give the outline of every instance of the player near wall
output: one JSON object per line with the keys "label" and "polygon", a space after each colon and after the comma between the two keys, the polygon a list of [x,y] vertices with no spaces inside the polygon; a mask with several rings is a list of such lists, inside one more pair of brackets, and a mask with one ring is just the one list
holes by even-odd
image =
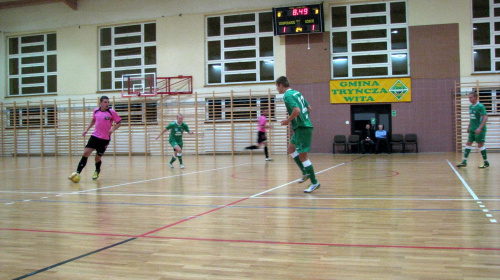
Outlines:
{"label": "player near wall", "polygon": [[484,147],[485,140],[487,128],[486,125],[488,118],[485,106],[479,102],[478,97],[478,91],[474,91],[469,94],[469,100],[472,104],[469,106],[470,118],[470,122],[467,129],[469,133],[468,139],[464,152],[464,156],[462,162],[457,165],[457,167],[467,167],[467,160],[472,147],[473,142],[477,142],[479,148],[484,161],[485,162],[478,167],[481,168],[489,168],[489,163],[487,157],[486,147]]}
{"label": "player near wall", "polygon": [[183,115],[178,113],[176,121],[172,122],[167,126],[165,128],[156,138],[156,141],[163,134],[168,130],[170,130],[169,143],[174,148],[174,153],[171,159],[169,164],[170,168],[174,168],[173,164],[177,157],[179,160],[181,170],[184,168],[182,156],[183,141],[182,137],[185,130],[187,132],[190,134],[194,134],[194,132],[190,131],[188,125],[183,122]]}
{"label": "player near wall", "polygon": [[262,109],[261,115],[258,122],[258,130],[257,141],[258,145],[254,145],[246,147],[245,149],[259,149],[263,144],[264,146],[264,150],[266,159],[264,160],[268,161],[272,161],[273,159],[269,157],[268,149],[267,144],[266,129],[270,129],[272,127],[271,126],[267,124],[268,109],[264,109],[263,111]]}
{"label": "player near wall", "polygon": [[281,125],[289,125],[291,122],[294,133],[290,140],[287,151],[301,170],[303,175],[301,179],[298,180],[299,183],[305,182],[307,179],[311,179],[311,184],[303,191],[306,193],[310,193],[320,188],[320,184],[316,178],[313,166],[307,154],[309,152],[312,138],[313,126],[309,117],[311,107],[301,93],[296,90],[291,89],[288,79],[282,75],[276,81],[277,90],[280,94],[284,94],[283,98],[288,112],[288,119],[281,121]]}
{"label": "player near wall", "polygon": [[72,173],[69,178],[72,181],[76,183],[80,181],[80,174],[86,165],[88,158],[94,150],[96,150],[95,161],[95,166],[96,168],[92,178],[94,180],[98,179],[101,169],[102,160],[101,159],[107,148],[110,141],[110,138],[113,132],[119,128],[121,124],[121,119],[113,109],[109,108],[109,98],[106,96],[101,96],[99,107],[94,109],[92,121],[81,136],[85,136],[91,128],[95,125],[95,128],[85,147],[83,155],[77,167],[76,172]]}

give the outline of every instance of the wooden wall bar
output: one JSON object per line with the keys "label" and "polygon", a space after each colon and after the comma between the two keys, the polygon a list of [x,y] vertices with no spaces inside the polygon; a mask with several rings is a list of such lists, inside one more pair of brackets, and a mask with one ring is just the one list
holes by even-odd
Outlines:
{"label": "wooden wall bar", "polygon": [[[468,134],[467,130],[470,120],[469,106],[471,104],[468,98],[469,93],[477,88],[480,92],[479,101],[487,107],[488,114],[487,129],[485,147],[490,150],[499,150],[500,144],[500,96],[496,95],[490,95],[489,91],[500,88],[500,83],[482,83],[477,82],[473,83],[460,83],[455,85],[455,127],[456,151],[461,152],[465,147],[465,143],[467,142]],[[473,151],[477,151],[477,149],[473,149]]]}
{"label": "wooden wall bar", "polygon": [[[234,91],[219,93],[214,92],[174,95],[159,95],[155,97],[140,97],[125,99],[113,97],[110,101],[112,106],[123,119],[123,123],[113,136],[107,151],[107,155],[172,155],[172,149],[168,141],[168,133],[164,134],[159,140],[155,140],[156,136],[171,122],[176,120],[176,115],[181,112],[190,129],[196,131],[194,135],[184,134],[184,154],[233,154],[243,152],[246,146],[256,144],[257,136],[257,121],[260,114],[260,106],[272,107],[272,117],[268,119],[273,128],[268,133],[269,149],[272,154],[286,154],[287,129],[278,123],[286,117],[286,111],[282,98],[271,95],[271,90],[238,92]],[[81,154],[91,132],[83,138],[82,133],[89,124],[92,118],[93,109],[98,106],[99,100],[91,101],[84,99],[60,99],[23,102],[0,103],[1,113],[0,124],[2,128],[0,156],[64,156]]]}

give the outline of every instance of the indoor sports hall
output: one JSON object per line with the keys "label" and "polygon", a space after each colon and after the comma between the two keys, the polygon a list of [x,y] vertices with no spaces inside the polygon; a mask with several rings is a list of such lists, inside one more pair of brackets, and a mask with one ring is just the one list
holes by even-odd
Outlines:
{"label": "indoor sports hall", "polygon": [[[496,0],[303,0],[229,1],[169,0],[0,0],[0,97],[0,279],[458,279],[497,279],[500,274],[500,81],[500,3]],[[301,93],[301,111],[314,125],[307,165],[312,164],[320,187],[306,194],[314,179],[306,179],[286,147],[297,133],[296,126],[282,124],[290,115],[290,99],[275,82],[286,75],[292,89]],[[181,118],[182,152],[174,151],[172,123]],[[88,147],[96,134],[107,142],[86,157]],[[266,154],[260,142],[264,125]]]}

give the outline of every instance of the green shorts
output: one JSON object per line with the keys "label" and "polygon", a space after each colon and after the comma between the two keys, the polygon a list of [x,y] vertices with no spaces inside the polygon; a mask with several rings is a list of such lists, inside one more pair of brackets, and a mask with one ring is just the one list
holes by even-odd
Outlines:
{"label": "green shorts", "polygon": [[468,142],[484,143],[485,141],[486,134],[486,130],[487,129],[483,128],[480,134],[475,134],[475,130],[470,131],[469,134],[468,138]]}
{"label": "green shorts", "polygon": [[176,144],[177,145],[182,149],[183,147],[183,141],[179,141],[175,139],[169,139],[169,142],[171,146],[175,149]]}
{"label": "green shorts", "polygon": [[296,150],[299,154],[302,153],[309,152],[311,144],[313,128],[311,127],[299,127],[294,130],[294,133],[290,141],[290,143],[295,145],[296,149]]}

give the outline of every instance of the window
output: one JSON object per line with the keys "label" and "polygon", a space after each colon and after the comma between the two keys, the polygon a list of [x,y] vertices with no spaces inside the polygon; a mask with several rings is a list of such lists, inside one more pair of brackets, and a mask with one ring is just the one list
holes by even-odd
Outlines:
{"label": "window", "polygon": [[138,24],[100,28],[99,35],[99,40],[100,90],[104,91],[111,90],[118,90],[122,88],[122,75],[135,74],[156,73],[156,23],[144,23]]}
{"label": "window", "polygon": [[472,0],[472,12],[473,50],[473,64],[474,66],[473,73],[497,72],[496,73],[500,72],[500,0]]}
{"label": "window", "polygon": [[396,77],[409,75],[409,61],[407,7],[405,1],[393,1],[378,3],[344,5],[331,7],[331,64],[332,79],[336,79],[376,77]]}
{"label": "window", "polygon": [[273,37],[272,12],[257,12],[244,14],[216,16],[206,17],[206,80],[208,85],[221,84],[227,84],[274,81],[274,58]]}
{"label": "window", "polygon": [[56,125],[56,110],[54,106],[47,106],[40,108],[41,107],[19,108],[8,108],[9,120],[8,127],[24,128],[29,127],[37,128],[44,127],[52,127]]}
{"label": "window", "polygon": [[500,114],[500,89],[480,89],[479,92],[479,101],[485,106],[487,114]]}
{"label": "window", "polygon": [[266,108],[269,112],[269,118],[274,119],[275,117],[275,97],[268,98],[266,97],[253,97],[251,98],[233,98],[232,103],[230,98],[216,99],[210,99],[206,100],[206,121],[221,121],[240,120],[255,120],[260,116],[260,112]]}
{"label": "window", "polygon": [[129,122],[132,124],[157,124],[157,102],[131,102],[129,107],[129,103],[117,103],[114,105],[114,109],[121,118],[122,119],[121,124],[128,124]]}
{"label": "window", "polygon": [[8,96],[21,96],[47,94],[52,94],[57,93],[57,42],[55,33],[49,33],[47,34],[42,34],[13,37],[8,37],[8,71]]}

